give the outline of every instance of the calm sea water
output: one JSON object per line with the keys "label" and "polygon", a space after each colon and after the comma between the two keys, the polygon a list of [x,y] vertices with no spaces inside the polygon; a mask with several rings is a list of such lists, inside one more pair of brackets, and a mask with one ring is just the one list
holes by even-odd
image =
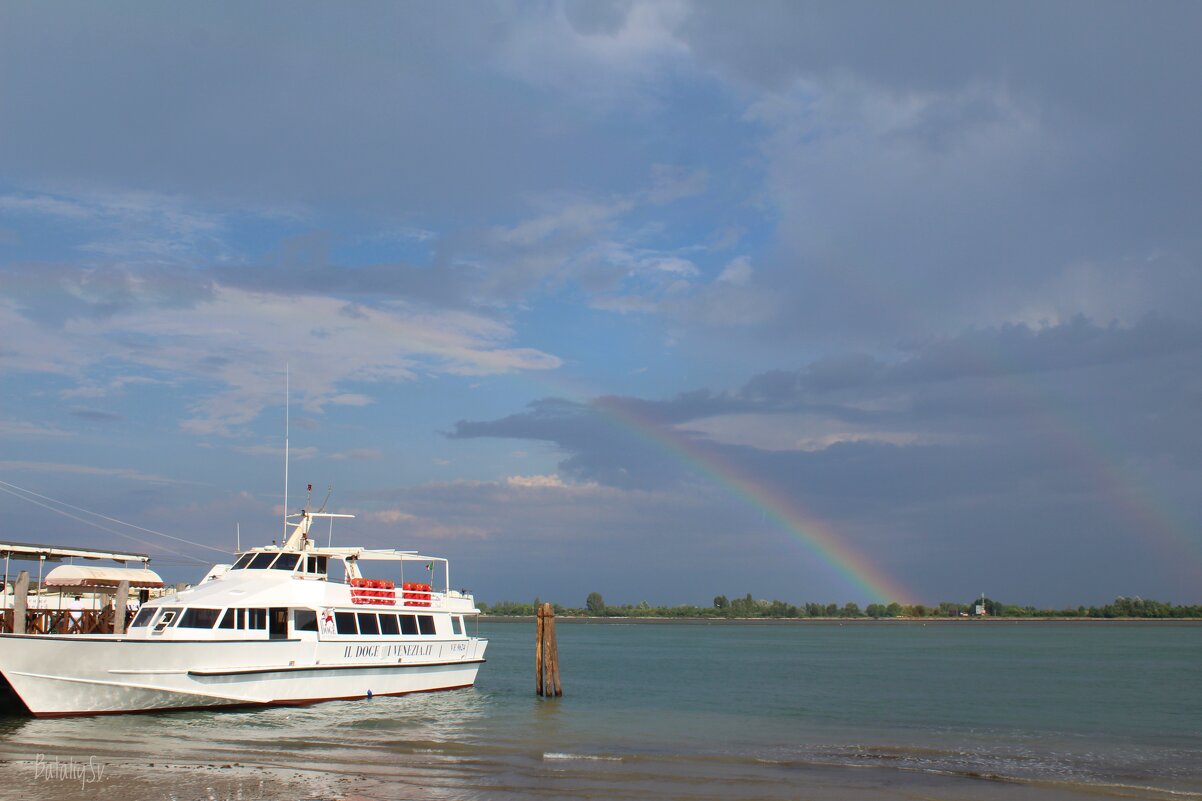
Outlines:
{"label": "calm sea water", "polygon": [[1054,798],[1096,794],[1152,798],[1202,798],[1202,624],[1126,623],[576,623],[558,622],[565,698],[539,701],[533,694],[533,622],[482,622],[479,632],[491,640],[488,662],[471,690],[248,712],[183,713],[43,721],[23,718],[0,719],[0,749],[11,756],[23,750],[94,755],[114,761],[152,758],[187,762],[302,767],[321,774],[366,776],[369,798],[983,798]]}

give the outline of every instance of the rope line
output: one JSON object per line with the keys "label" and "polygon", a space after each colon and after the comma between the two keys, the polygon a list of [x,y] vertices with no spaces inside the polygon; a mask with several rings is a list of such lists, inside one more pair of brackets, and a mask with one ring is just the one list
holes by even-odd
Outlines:
{"label": "rope line", "polygon": [[[122,537],[147,547],[157,547],[170,553],[200,564],[208,564],[207,562],[163,545],[151,546],[143,540],[88,519],[70,513],[33,498],[38,498],[121,525],[188,545],[228,555],[229,551],[209,546],[133,524],[76,506],[32,491],[6,481],[0,480],[0,491],[69,518]],[[20,493],[26,493],[35,497],[28,497]]]}

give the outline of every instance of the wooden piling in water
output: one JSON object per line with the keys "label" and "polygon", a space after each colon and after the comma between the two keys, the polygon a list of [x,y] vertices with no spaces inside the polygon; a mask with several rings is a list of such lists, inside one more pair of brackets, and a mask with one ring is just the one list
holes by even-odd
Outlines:
{"label": "wooden piling in water", "polygon": [[130,582],[122,579],[119,583],[114,599],[113,608],[113,614],[112,633],[117,634],[125,634],[128,601],[130,588]]}
{"label": "wooden piling in water", "polygon": [[548,602],[538,608],[536,618],[536,652],[535,656],[536,678],[536,694],[545,697],[555,697],[562,696],[562,687],[560,678],[559,665],[553,606]]}
{"label": "wooden piling in water", "polygon": [[28,595],[30,580],[28,571],[22,570],[19,574],[14,588],[13,603],[13,626],[12,630],[14,634],[26,634],[26,628],[28,601]]}

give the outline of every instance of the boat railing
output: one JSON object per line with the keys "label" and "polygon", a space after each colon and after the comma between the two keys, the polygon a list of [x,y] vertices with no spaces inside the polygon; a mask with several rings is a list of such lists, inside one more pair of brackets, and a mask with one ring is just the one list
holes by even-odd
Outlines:
{"label": "boat railing", "polygon": [[399,589],[392,580],[357,578],[351,578],[345,583],[350,587],[351,601],[356,604],[409,608],[432,608],[444,606],[448,597],[446,593],[434,591],[430,584],[415,582],[402,582]]}
{"label": "boat railing", "polygon": [[[113,634],[113,610],[109,608],[98,610],[47,610],[35,609],[27,610],[25,632],[31,634]],[[13,633],[14,609],[0,610],[0,632]],[[125,631],[128,631],[129,624],[136,612],[127,610]]]}

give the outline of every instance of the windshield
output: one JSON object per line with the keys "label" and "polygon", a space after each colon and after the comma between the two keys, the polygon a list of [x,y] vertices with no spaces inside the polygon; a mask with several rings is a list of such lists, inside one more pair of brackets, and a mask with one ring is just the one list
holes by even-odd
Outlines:
{"label": "windshield", "polygon": [[275,558],[277,554],[271,553],[257,553],[246,569],[267,569]]}

